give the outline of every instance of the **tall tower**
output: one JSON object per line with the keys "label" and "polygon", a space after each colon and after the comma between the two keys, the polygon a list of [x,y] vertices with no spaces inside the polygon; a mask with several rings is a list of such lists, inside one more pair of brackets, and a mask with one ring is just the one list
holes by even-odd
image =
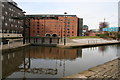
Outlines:
{"label": "tall tower", "polygon": [[118,27],[120,27],[120,0],[118,3]]}

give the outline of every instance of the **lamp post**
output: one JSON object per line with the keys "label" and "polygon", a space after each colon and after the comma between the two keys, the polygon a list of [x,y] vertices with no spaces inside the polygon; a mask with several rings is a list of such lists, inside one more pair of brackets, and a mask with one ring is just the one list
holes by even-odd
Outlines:
{"label": "lamp post", "polygon": [[62,41],[62,20],[60,20],[61,26],[61,43]]}
{"label": "lamp post", "polygon": [[66,36],[67,26],[67,22],[66,18],[68,18],[66,16],[67,12],[64,12],[65,16],[65,31],[64,35],[65,33],[64,38],[64,45],[66,45]]}
{"label": "lamp post", "polygon": [[45,31],[46,27],[46,17],[44,17],[44,36],[42,37],[45,37],[46,29]]}
{"label": "lamp post", "polygon": [[25,36],[26,24],[25,26],[26,22],[25,24],[26,20],[26,17],[23,21],[23,44],[25,44]]}
{"label": "lamp post", "polygon": [[[28,36],[29,34],[28,38],[29,36],[29,44],[30,42],[30,19],[34,18],[32,17],[28,17],[24,15],[25,16],[17,17],[12,17],[12,19],[21,20],[23,20],[23,44],[25,44],[25,40],[26,34],[25,36],[26,26],[26,20],[28,20],[29,31]],[[25,13],[27,12],[22,12]]]}
{"label": "lamp post", "polygon": [[30,31],[31,21],[32,20],[28,19],[28,27],[29,31],[28,36],[29,44],[30,42]]}
{"label": "lamp post", "polygon": [[[26,24],[25,26],[26,22],[26,18],[25,17],[27,16],[24,15],[21,20],[23,20],[23,44],[25,44],[25,34]],[[27,12],[23,11],[22,14],[23,12],[23,14]],[[19,19],[20,19],[20,18],[19,17]]]}

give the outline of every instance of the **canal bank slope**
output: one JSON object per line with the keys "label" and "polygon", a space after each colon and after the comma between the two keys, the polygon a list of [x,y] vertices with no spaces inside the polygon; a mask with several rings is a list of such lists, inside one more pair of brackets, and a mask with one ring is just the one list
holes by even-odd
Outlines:
{"label": "canal bank slope", "polygon": [[100,79],[104,80],[105,79],[112,80],[116,79],[114,80],[119,80],[120,78],[120,58],[113,60],[108,62],[101,65],[99,65],[95,67],[89,69],[80,73],[65,77],[63,80],[67,78],[68,80],[68,78],[72,78],[73,80],[77,78],[81,78],[86,80],[87,78],[87,80],[92,79],[97,80],[95,79],[99,79],[102,80]]}

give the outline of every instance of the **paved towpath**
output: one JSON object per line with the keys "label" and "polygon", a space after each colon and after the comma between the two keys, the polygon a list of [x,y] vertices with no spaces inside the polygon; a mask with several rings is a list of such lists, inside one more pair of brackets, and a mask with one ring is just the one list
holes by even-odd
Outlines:
{"label": "paved towpath", "polygon": [[120,43],[120,41],[114,40],[107,40],[95,38],[79,39],[68,39],[67,37],[66,41],[66,45],[64,45],[64,40],[61,42],[59,42],[61,43],[56,46],[58,47],[65,48],[69,48],[80,47],[83,46],[81,47],[87,46],[91,46],[100,45],[111,44],[115,44]]}

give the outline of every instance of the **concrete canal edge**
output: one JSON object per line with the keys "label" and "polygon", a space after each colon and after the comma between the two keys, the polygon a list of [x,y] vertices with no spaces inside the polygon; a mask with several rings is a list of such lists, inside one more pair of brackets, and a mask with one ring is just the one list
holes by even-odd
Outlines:
{"label": "concrete canal edge", "polygon": [[2,49],[1,52],[4,53],[12,51],[15,51],[20,49],[31,45],[32,44],[23,44],[25,45],[16,46],[18,47],[13,47],[5,49]]}
{"label": "concrete canal edge", "polygon": [[91,80],[92,78],[101,79],[102,77],[102,80],[106,79],[110,80],[108,79],[109,77],[110,79],[111,80],[113,79],[117,80],[115,79],[119,80],[120,78],[120,58],[115,59],[113,60],[100,65],[90,68],[89,69],[84,71],[77,74],[74,74],[70,76],[65,77],[61,80],[63,80],[67,79],[72,78],[73,80],[77,78],[86,79],[88,80],[89,78]]}
{"label": "concrete canal edge", "polygon": [[63,45],[58,45],[55,47],[62,48],[73,48],[84,47],[82,48],[87,47],[93,47],[100,46],[111,45],[120,44],[120,42],[112,42],[110,43],[101,43],[89,44],[78,44],[80,43],[76,44],[72,43],[73,44]]}

